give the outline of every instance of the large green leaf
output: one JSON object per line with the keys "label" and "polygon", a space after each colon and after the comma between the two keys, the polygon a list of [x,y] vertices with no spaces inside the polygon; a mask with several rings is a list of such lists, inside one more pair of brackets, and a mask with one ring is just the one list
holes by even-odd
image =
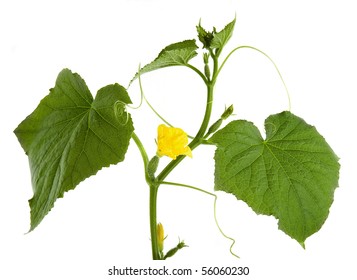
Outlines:
{"label": "large green leaf", "polygon": [[[156,59],[150,63],[146,65],[140,69],[140,74],[142,74],[162,68],[166,67],[187,65],[188,61],[197,55],[196,49],[198,48],[195,40],[187,40],[172,44],[166,47],[161,51]],[[131,82],[132,82],[139,76],[137,72],[134,77]]]}
{"label": "large green leaf", "polygon": [[[52,208],[56,199],[62,197],[65,192],[74,188],[86,178],[97,173],[100,169],[124,160],[124,156],[127,150],[133,129],[132,121],[129,115],[124,113],[124,103],[131,103],[130,99],[125,89],[117,84],[109,85],[99,90],[94,101],[85,83],[78,74],[75,74],[65,68],[58,76],[55,87],[50,92],[40,103],[33,113],[28,116],[15,130],[18,139],[29,158],[34,196],[29,202],[31,209],[31,231],[35,228]],[[114,104],[120,107],[122,114],[114,114]]]}
{"label": "large green leaf", "polygon": [[212,136],[211,141],[217,144],[215,156],[215,190],[221,190],[233,194],[239,199],[244,201],[258,214],[272,215],[279,219],[279,228],[303,245],[306,238],[320,229],[327,217],[333,200],[334,191],[338,184],[339,169],[338,158],[324,139],[313,126],[308,125],[305,121],[289,112],[282,113],[270,116],[265,121],[266,137],[264,141],[259,131],[252,123],[243,120],[233,121]]}

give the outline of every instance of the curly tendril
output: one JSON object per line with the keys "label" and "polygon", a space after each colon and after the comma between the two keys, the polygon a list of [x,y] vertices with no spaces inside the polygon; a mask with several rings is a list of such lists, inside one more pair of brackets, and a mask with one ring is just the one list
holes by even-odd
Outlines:
{"label": "curly tendril", "polygon": [[113,106],[115,116],[121,125],[123,125],[123,126],[127,124],[129,120],[129,114],[126,109],[127,104],[120,100],[119,100],[115,102]]}
{"label": "curly tendril", "polygon": [[230,251],[231,255],[239,259],[240,257],[233,252],[233,246],[234,246],[236,242],[234,238],[227,236],[223,231],[219,225],[216,213],[217,195],[215,195],[215,194],[199,188],[197,187],[192,186],[184,184],[172,182],[162,181],[159,184],[176,186],[188,188],[199,191],[212,196],[214,197],[214,219],[217,227],[219,231],[225,238],[230,240],[232,242],[230,247]]}

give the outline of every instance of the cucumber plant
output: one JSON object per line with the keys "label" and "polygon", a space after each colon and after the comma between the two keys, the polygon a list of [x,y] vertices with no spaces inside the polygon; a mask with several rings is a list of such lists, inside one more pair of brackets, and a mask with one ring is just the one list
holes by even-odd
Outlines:
{"label": "cucumber plant", "polygon": [[[316,128],[288,110],[268,116],[265,121],[265,138],[253,123],[245,120],[233,120],[222,126],[233,114],[233,105],[227,108],[218,120],[212,120],[211,114],[214,103],[214,91],[216,82],[223,67],[233,53],[244,48],[256,50],[270,59],[265,53],[251,46],[237,46],[225,58],[221,58],[222,51],[233,34],[236,18],[220,30],[207,31],[198,23],[197,30],[198,40],[191,39],[172,44],[164,48],[154,61],[140,68],[129,84],[140,80],[141,75],[167,67],[183,66],[196,73],[206,86],[206,106],[199,129],[193,137],[188,137],[184,129],[171,126],[159,115],[165,124],[159,125],[156,138],[157,154],[149,157],[142,141],[134,130],[133,117],[129,110],[131,102],[128,89],[116,83],[105,86],[93,97],[84,80],[67,68],[59,73],[55,85],[41,101],[36,109],[18,125],[14,131],[29,160],[33,190],[33,196],[29,201],[31,212],[31,231],[37,227],[54,205],[56,199],[63,197],[64,193],[75,188],[82,181],[105,167],[124,161],[129,144],[135,144],[139,150],[143,160],[145,180],[150,190],[150,233],[152,256],[155,260],[166,259],[187,246],[184,241],[179,241],[178,245],[164,253],[164,228],[157,220],[157,195],[161,185],[170,184],[204,192],[217,198],[216,194],[186,184],[166,181],[167,176],[188,156],[192,157],[196,148],[202,145],[216,145],[214,160],[214,190],[228,193],[243,201],[258,214],[272,215],[276,218],[280,229],[303,246],[306,239],[321,228],[328,216],[335,189],[338,185],[339,167],[338,158],[324,138],[319,133]],[[202,57],[202,70],[191,64],[190,60],[200,53]],[[160,158],[166,156],[172,159],[164,166],[160,166]]]}

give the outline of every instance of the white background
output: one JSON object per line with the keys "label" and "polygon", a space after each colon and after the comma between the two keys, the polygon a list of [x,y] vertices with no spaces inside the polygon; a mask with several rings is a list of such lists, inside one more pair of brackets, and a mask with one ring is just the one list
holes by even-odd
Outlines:
{"label": "white background", "polygon": [[[141,158],[134,144],[129,147],[125,162],[101,171],[58,200],[52,210],[35,231],[27,234],[30,220],[28,202],[32,193],[27,159],[12,131],[37,105],[53,85],[60,70],[67,67],[83,76],[93,94],[103,86],[116,82],[126,86],[140,64],[148,63],[168,44],[196,37],[195,27],[200,18],[208,30],[214,25],[220,30],[237,15],[235,32],[223,55],[237,45],[250,45],[260,48],[271,56],[280,68],[291,94],[292,111],[317,127],[341,159],[340,186],[336,191],[329,217],[320,231],[306,240],[306,251],[299,244],[277,229],[277,222],[273,217],[258,216],[247,206],[231,196],[219,193],[217,213],[222,230],[237,241],[233,249],[242,259],[238,260],[229,254],[230,242],[220,234],[214,222],[212,197],[191,190],[164,186],[159,191],[158,218],[163,224],[168,235],[166,248],[176,245],[179,237],[190,245],[165,264],[171,268],[185,267],[200,270],[202,266],[248,266],[251,272],[247,279],[356,279],[355,254],[357,250],[355,166],[356,151],[355,136],[357,77],[356,9],[353,1],[266,1],[262,0],[148,1],[141,0],[113,1],[0,1],[0,89],[1,99],[0,122],[0,279],[113,279],[119,276],[107,276],[107,270],[113,266],[145,268],[149,266],[161,267],[164,263],[151,261],[148,212],[148,190],[143,177]],[[226,105],[234,104],[237,118],[252,120],[262,130],[265,117],[288,108],[285,91],[273,67],[265,57],[250,50],[243,50],[233,55],[216,86],[213,120],[218,118]],[[190,69],[170,68],[143,76],[145,94],[159,112],[171,122],[192,134],[197,130],[204,110],[205,92],[201,82]],[[187,159],[167,178],[213,191],[213,148],[203,147],[195,150],[193,159]],[[156,127],[161,122],[144,106],[138,110],[131,110],[137,133],[152,156],[155,152]],[[136,84],[128,90],[135,104],[139,101],[139,91]],[[192,62],[199,66],[202,61],[199,57]],[[204,279],[197,274],[186,279]],[[142,279],[134,276],[122,279]]]}

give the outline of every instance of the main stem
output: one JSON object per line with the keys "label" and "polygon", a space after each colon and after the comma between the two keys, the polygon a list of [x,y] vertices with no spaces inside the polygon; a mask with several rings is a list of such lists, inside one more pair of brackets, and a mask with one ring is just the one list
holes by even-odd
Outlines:
{"label": "main stem", "polygon": [[[190,149],[193,150],[199,145],[202,140],[205,133],[208,127],[210,118],[211,117],[213,98],[213,94],[214,84],[212,83],[208,83],[207,86],[207,100],[205,114],[200,128],[198,132],[194,138],[189,144]],[[179,156],[176,160],[172,160],[161,172],[157,177],[157,181],[160,182],[164,180],[168,175],[185,157],[186,156]]]}
{"label": "main stem", "polygon": [[147,169],[149,161],[146,151],[142,143],[137,135],[133,131],[132,138],[136,144],[140,152],[143,159],[145,175],[145,178],[150,188],[150,201],[149,205],[150,223],[151,238],[152,248],[152,256],[154,260],[160,259],[157,237],[157,222],[156,218],[157,216],[156,211],[157,207],[156,206],[157,200],[158,184],[154,182],[152,178],[148,174]]}
{"label": "main stem", "polygon": [[[150,226],[152,249],[152,254],[153,260],[159,260],[160,256],[158,247],[157,234],[157,209],[156,211],[158,189],[160,184],[168,175],[185,157],[180,155],[176,160],[172,160],[161,172],[157,177],[156,181],[157,183],[153,182],[150,186]],[[189,145],[192,151],[199,145],[208,127],[212,109],[213,95],[213,84],[210,82],[207,86],[207,101],[205,113],[201,126],[198,132],[194,138]]]}
{"label": "main stem", "polygon": [[153,260],[159,260],[160,258],[157,236],[157,205],[158,184],[153,184],[151,185],[150,186],[150,223],[151,239],[152,249],[152,256]]}
{"label": "main stem", "polygon": [[[150,188],[150,226],[152,249],[152,254],[153,260],[159,260],[160,258],[157,236],[157,209],[156,211],[158,189],[160,185],[169,174],[186,156],[179,156],[176,160],[172,160],[160,173],[156,178],[156,179],[149,184]],[[195,137],[189,144],[190,149],[193,150],[200,144],[207,130],[211,116],[213,100],[213,96],[214,86],[218,72],[218,62],[216,57],[214,57],[214,68],[213,73],[212,80],[208,81],[207,79],[203,79],[207,87],[207,99],[205,113],[200,127]],[[204,78],[203,74],[200,76]]]}

